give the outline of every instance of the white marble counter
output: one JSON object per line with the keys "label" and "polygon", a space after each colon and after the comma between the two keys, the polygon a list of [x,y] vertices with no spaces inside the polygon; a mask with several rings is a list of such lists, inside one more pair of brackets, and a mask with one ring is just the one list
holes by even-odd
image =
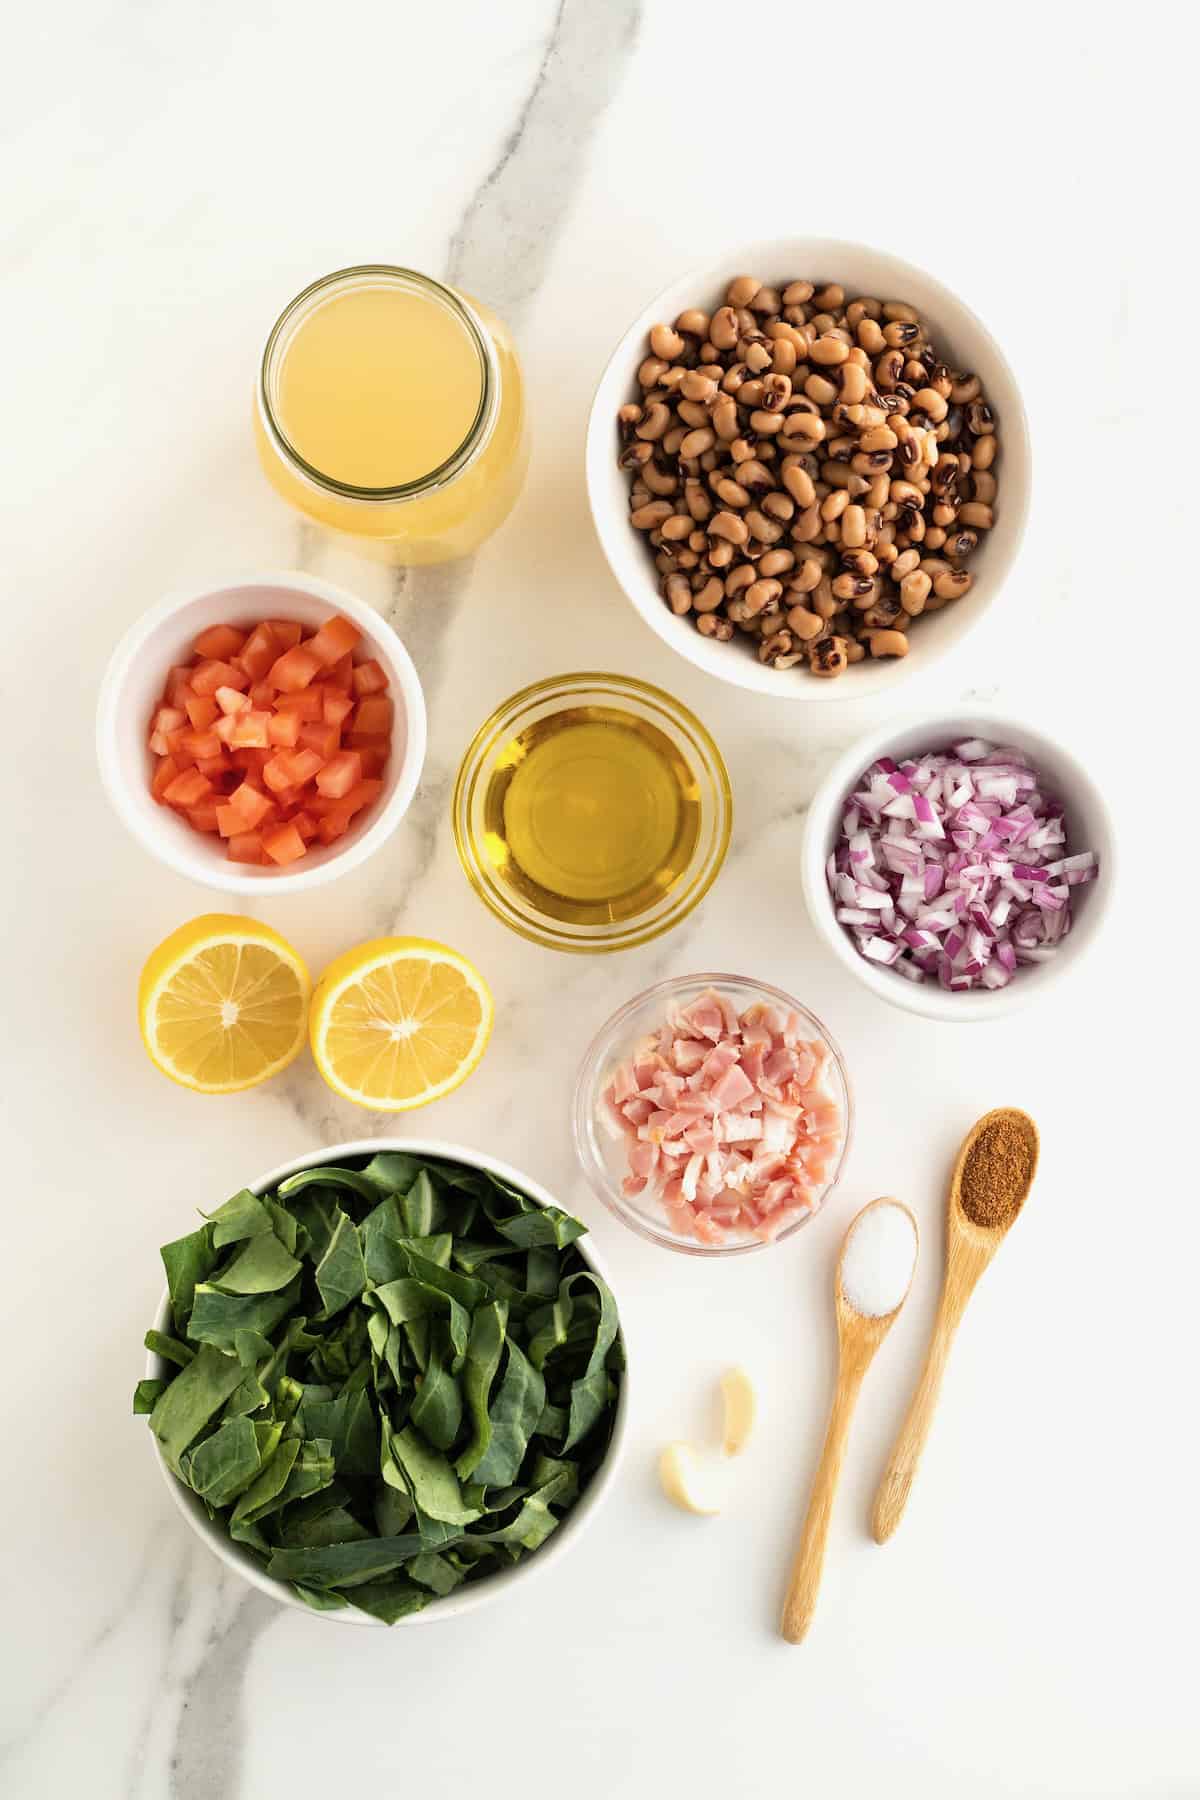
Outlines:
{"label": "white marble counter", "polygon": [[[1186,1060],[1169,1033],[1185,1006],[1149,960],[1146,778],[1167,787],[1185,736],[1159,686],[1171,661],[1156,594],[1139,590],[1123,466],[1151,418],[1143,353],[1162,321],[1141,308],[1131,242],[1111,227],[1151,186],[1150,154],[1113,97],[1128,90],[1125,32],[1048,7],[1010,19],[959,8],[952,29],[870,4],[836,17],[798,6],[511,0],[507,6],[272,3],[182,8],[68,0],[12,19],[0,147],[0,317],[4,319],[5,731],[4,1438],[0,1790],[12,1800],[269,1800],[286,1792],[524,1796],[559,1791],[588,1800],[886,1792],[928,1800],[1196,1795],[1200,1781],[1193,1703],[1196,1456],[1191,1271],[1200,1252],[1193,1163],[1170,1133]],[[564,1565],[515,1604],[418,1632],[352,1632],[277,1608],[225,1575],[172,1509],[128,1400],[160,1284],[156,1247],[260,1169],[363,1129],[303,1061],[274,1086],[223,1102],[172,1089],[144,1060],[133,1015],[136,974],[151,944],[215,900],[154,864],[122,831],[102,798],[90,748],[96,681],[117,634],[167,589],[290,564],[338,579],[387,612],[413,649],[430,699],[431,752],[419,802],[387,851],[334,887],[268,908],[316,969],[346,944],[388,929],[437,934],[471,954],[495,987],[498,1025],[482,1070],[417,1124],[510,1157],[583,1211],[610,1257],[634,1345],[632,1451],[618,1493]],[[1033,1013],[962,1032],[908,1019],[845,981],[804,920],[795,873],[801,814],[825,758],[874,718],[861,706],[757,706],[671,657],[614,588],[591,532],[582,485],[582,424],[598,367],[643,298],[720,243],[789,230],[871,239],[938,272],[988,319],[1025,384],[1038,464],[1028,545],[1003,607],[904,703],[991,697],[1066,734],[1109,787],[1128,856],[1112,927],[1085,974]],[[469,569],[404,579],[325,547],[266,488],[248,430],[254,356],[279,305],[315,274],[360,259],[392,259],[453,276],[509,316],[522,339],[537,435],[529,484],[514,517]],[[573,1062],[608,1009],[656,975],[711,966],[758,971],[803,995],[839,1035],[853,1073],[860,1123],[845,1185],[824,1217],[783,1250],[716,1267],[653,1250],[598,1212],[573,1167],[564,1116]],[[735,851],[702,911],[666,941],[612,960],[553,957],[504,932],[459,874],[447,823],[448,784],[469,731],[500,697],[537,676],[583,665],[631,671],[673,686],[720,738],[737,791]],[[968,1316],[909,1518],[886,1551],[866,1536],[867,1503],[924,1345],[936,1295],[946,1157],[973,1116],[1005,1101],[1028,1107],[1045,1134],[1036,1198]],[[773,1636],[780,1583],[821,1437],[834,1356],[827,1293],[840,1231],[858,1203],[890,1190],[914,1205],[926,1243],[912,1299],[868,1383],[851,1446],[817,1626],[801,1650]],[[695,1419],[710,1375],[740,1358],[760,1377],[763,1420],[736,1509],[712,1524],[681,1520],[656,1495],[654,1453]],[[1170,493],[1153,495],[1161,547],[1184,518]]]}

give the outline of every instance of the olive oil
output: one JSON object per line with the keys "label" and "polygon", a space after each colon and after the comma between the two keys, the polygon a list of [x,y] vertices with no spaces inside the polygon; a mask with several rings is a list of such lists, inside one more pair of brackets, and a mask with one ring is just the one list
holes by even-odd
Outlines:
{"label": "olive oil", "polygon": [[535,722],[512,739],[498,757],[484,800],[485,845],[498,875],[546,915],[580,925],[633,918],[660,900],[689,867],[700,828],[700,793],[694,774],[673,743],[648,721],[614,706],[572,706]]}

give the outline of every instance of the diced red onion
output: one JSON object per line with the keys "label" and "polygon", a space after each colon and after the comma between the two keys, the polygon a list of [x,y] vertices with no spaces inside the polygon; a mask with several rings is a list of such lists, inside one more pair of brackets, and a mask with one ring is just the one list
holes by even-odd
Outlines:
{"label": "diced red onion", "polygon": [[1100,865],[1095,851],[1068,853],[1062,806],[1043,791],[1038,773],[1019,750],[969,738],[945,751],[899,760],[882,756],[865,772],[846,805],[838,841],[825,867],[836,915],[866,959],[918,983],[931,979],[954,991],[1003,988],[1021,965],[1047,960],[1071,926],[1071,888],[1095,879]]}

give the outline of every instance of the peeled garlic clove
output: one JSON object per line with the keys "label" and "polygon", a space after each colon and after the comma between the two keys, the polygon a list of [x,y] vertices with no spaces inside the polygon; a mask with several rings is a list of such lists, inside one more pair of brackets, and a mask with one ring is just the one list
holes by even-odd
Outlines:
{"label": "peeled garlic clove", "polygon": [[726,1371],[720,1380],[724,1406],[724,1425],[723,1452],[726,1457],[735,1457],[744,1450],[752,1432],[756,1414],[756,1401],[754,1389],[746,1372],[739,1366]]}
{"label": "peeled garlic clove", "polygon": [[660,1456],[659,1471],[663,1492],[670,1501],[684,1511],[703,1516],[715,1516],[721,1509],[720,1483],[714,1479],[713,1471],[702,1464],[691,1446],[683,1442],[675,1442],[666,1447]]}

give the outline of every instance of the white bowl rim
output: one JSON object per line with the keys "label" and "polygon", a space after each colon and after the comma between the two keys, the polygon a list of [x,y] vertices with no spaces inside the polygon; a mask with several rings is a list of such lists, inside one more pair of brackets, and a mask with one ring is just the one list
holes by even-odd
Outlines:
{"label": "white bowl rim", "polygon": [[[644,621],[667,646],[713,678],[776,699],[821,703],[843,700],[872,700],[900,685],[902,680],[922,679],[988,614],[1010,577],[1024,542],[1032,494],[1032,448],[1027,414],[1018,380],[1002,347],[979,315],[935,273],[864,240],[796,236],[764,239],[729,250],[717,263],[705,261],[661,287],[625,329],[601,371],[592,397],[585,437],[585,483],[594,529],[614,580]],[[608,552],[609,525],[598,504],[593,471],[610,461],[613,417],[601,407],[601,396],[614,369],[628,358],[635,338],[661,309],[664,298],[682,284],[711,285],[718,269],[748,266],[773,255],[790,254],[803,245],[820,257],[847,252],[875,257],[902,281],[909,275],[935,289],[962,315],[1002,368],[1012,391],[1003,413],[1006,465],[1011,457],[1011,474],[1006,474],[1005,509],[1010,522],[1008,553],[989,582],[991,593],[963,631],[944,643],[917,644],[921,654],[916,664],[905,658],[876,665],[877,680],[866,689],[851,669],[841,680],[784,682],[750,656],[727,656],[728,669],[669,628],[675,621],[651,587],[632,592]]]}
{"label": "white bowl rim", "polygon": [[[1111,812],[1101,788],[1071,751],[1036,724],[998,705],[970,702],[932,712],[913,712],[894,718],[860,736],[832,762],[820,780],[806,813],[800,860],[801,886],[814,927],[845,968],[883,1000],[922,1017],[950,1023],[976,1023],[1005,1016],[1024,1007],[1049,985],[1072,971],[1092,948],[1110,903],[1116,876],[1115,830]],[[1101,825],[1102,844],[1083,846],[1099,850],[1100,871],[1086,920],[1074,927],[1054,960],[1023,968],[1004,989],[950,992],[933,983],[914,983],[866,960],[834,916],[825,880],[826,840],[837,809],[863,771],[893,744],[918,730],[933,740],[949,735],[985,735],[997,742],[1028,750],[1034,762],[1044,753],[1067,768],[1074,788],[1085,794]],[[1069,811],[1071,795],[1060,794]]]}
{"label": "white bowl rim", "polygon": [[[238,574],[193,589],[173,591],[132,621],[112,653],[99,687],[96,720],[97,758],[104,790],[125,826],[146,851],[180,875],[216,890],[257,898],[320,887],[359,866],[389,838],[411,805],[424,764],[427,738],[427,718],[422,684],[410,654],[393,627],[373,608],[345,588],[297,569]],[[318,867],[254,876],[237,872],[236,865],[182,853],[172,841],[148,828],[143,814],[132,804],[116,749],[121,696],[128,673],[154,634],[178,612],[198,601],[253,587],[290,589],[341,610],[378,642],[395,666],[405,712],[405,754],[395,786],[362,836]]]}
{"label": "white bowl rim", "polygon": [[[440,1598],[420,1612],[397,1621],[397,1625],[414,1626],[463,1615],[499,1598],[515,1581],[546,1569],[571,1547],[609,1489],[625,1452],[628,1427],[628,1367],[623,1372],[607,1451],[583,1495],[543,1545],[516,1564]],[[384,1137],[355,1139],[293,1157],[247,1186],[252,1193],[261,1194],[299,1171],[347,1157],[393,1151],[457,1161],[495,1175],[541,1206],[559,1206],[543,1185],[498,1157],[440,1139]],[[385,1622],[349,1606],[319,1613],[291,1592],[288,1584],[264,1573],[234,1548],[231,1541],[201,1513],[201,1502],[172,1474],[152,1433],[147,1432],[156,1463],[176,1507],[199,1538],[223,1564],[268,1597],[308,1616],[344,1624],[385,1627]],[[608,1285],[613,1287],[602,1255],[589,1241],[586,1251],[578,1239],[581,1256]],[[169,1290],[164,1289],[156,1315],[156,1329],[164,1330],[169,1311]],[[146,1353],[146,1378],[161,1378],[163,1363],[153,1352]],[[627,1322],[618,1304],[620,1336],[628,1349]]]}

